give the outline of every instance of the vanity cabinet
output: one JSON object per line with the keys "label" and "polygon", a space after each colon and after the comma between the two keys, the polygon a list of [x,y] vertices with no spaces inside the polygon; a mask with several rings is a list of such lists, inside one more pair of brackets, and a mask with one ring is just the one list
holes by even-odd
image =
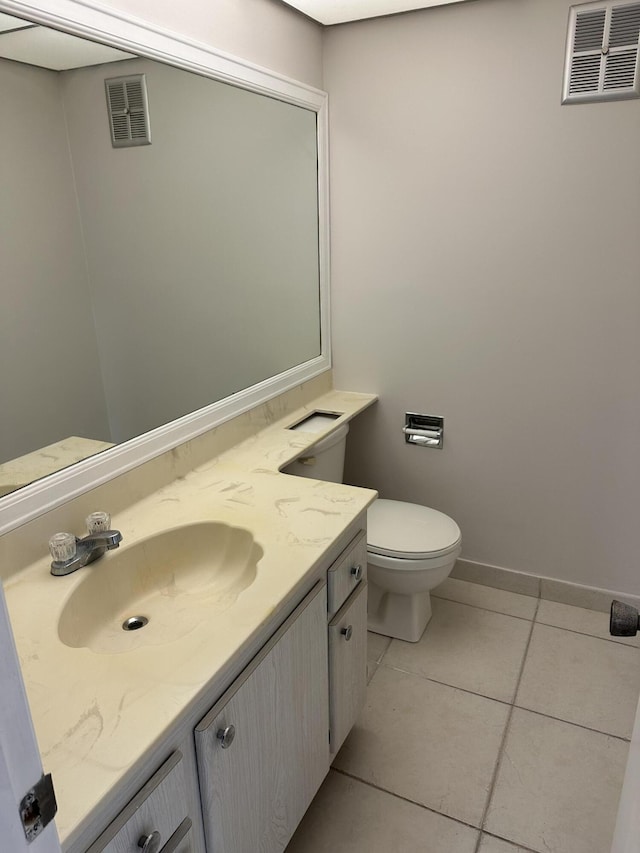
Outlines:
{"label": "vanity cabinet", "polygon": [[86,853],[192,853],[190,842],[191,818],[187,816],[188,808],[185,792],[185,780],[182,754],[176,750],[126,807],[90,847]]}
{"label": "vanity cabinet", "polygon": [[367,584],[366,579],[366,532],[359,530],[328,567],[314,575],[321,578],[223,693],[215,693],[170,733],[171,755],[85,853],[205,853],[226,853],[282,853],[329,770],[330,764],[360,713],[366,695]]}
{"label": "vanity cabinet", "polygon": [[282,853],[329,769],[328,671],[326,629],[326,584],[316,586],[196,728],[195,735],[207,853],[240,853],[246,851]]}

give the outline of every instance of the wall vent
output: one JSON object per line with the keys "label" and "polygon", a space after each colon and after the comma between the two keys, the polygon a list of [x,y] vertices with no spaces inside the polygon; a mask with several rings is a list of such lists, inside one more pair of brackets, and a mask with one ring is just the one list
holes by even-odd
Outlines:
{"label": "wall vent", "polygon": [[105,85],[112,142],[113,147],[126,147],[151,144],[151,139],[145,74],[141,74],[105,79]]}
{"label": "wall vent", "polygon": [[640,24],[640,2],[622,5],[607,1],[570,7],[562,100],[562,104],[640,98],[640,67],[639,46]]}

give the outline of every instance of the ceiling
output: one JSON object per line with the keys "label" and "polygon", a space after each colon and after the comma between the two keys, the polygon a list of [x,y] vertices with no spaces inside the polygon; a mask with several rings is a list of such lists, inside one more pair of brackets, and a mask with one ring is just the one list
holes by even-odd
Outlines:
{"label": "ceiling", "polygon": [[60,71],[132,58],[131,54],[55,30],[36,25],[28,21],[5,14],[0,12],[0,57],[56,71]]}
{"label": "ceiling", "polygon": [[462,2],[462,0],[283,0],[286,4],[295,8],[322,24],[329,25],[382,16],[456,2]]}

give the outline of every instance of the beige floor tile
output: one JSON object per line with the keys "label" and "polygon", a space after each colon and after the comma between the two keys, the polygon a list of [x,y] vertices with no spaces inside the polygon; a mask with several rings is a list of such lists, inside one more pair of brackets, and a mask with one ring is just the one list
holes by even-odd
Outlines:
{"label": "beige floor tile", "polygon": [[533,620],[538,599],[532,597],[461,580],[450,577],[432,591],[433,596],[472,605],[508,615]]}
{"label": "beige floor tile", "polygon": [[624,741],[515,708],[485,825],[487,830],[540,853],[606,853],[610,848],[628,749]]}
{"label": "beige floor tile", "polygon": [[433,598],[433,616],[421,640],[415,644],[394,639],[384,658],[384,665],[402,669],[453,686],[506,702],[513,701],[517,683],[531,628],[530,622],[451,601]]}
{"label": "beige floor tile", "polygon": [[368,632],[367,637],[367,656],[368,660],[378,663],[382,658],[387,650],[391,642],[391,638],[372,632]]}
{"label": "beige floor tile", "polygon": [[485,806],[507,717],[508,706],[415,676],[389,669],[381,664],[369,685],[365,710],[335,760],[336,767],[384,789],[475,826],[479,826]]}
{"label": "beige floor tile", "polygon": [[526,849],[512,844],[485,834],[483,834],[478,853],[530,853]]}
{"label": "beige floor tile", "polygon": [[332,770],[321,788],[289,845],[285,853],[384,853],[474,853],[478,832],[446,818],[371,787]]}
{"label": "beige floor tile", "polygon": [[631,734],[640,690],[640,650],[560,629],[535,624],[515,705],[614,735],[629,738]]}
{"label": "beige floor tile", "polygon": [[609,632],[609,614],[605,613],[551,601],[541,600],[536,620],[540,623],[570,630],[631,646],[640,647],[640,635],[633,637],[612,637]]}

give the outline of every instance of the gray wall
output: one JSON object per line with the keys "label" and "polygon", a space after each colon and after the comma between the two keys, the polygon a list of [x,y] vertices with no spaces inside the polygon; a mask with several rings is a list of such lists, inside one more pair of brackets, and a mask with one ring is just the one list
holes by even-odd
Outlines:
{"label": "gray wall", "polygon": [[[320,353],[319,320],[316,123],[315,113],[147,60],[134,60],[63,73],[61,77],[92,290],[99,350],[113,441],[125,440],[311,359]],[[153,144],[137,148],[113,149],[110,139],[104,91],[104,78],[142,72],[146,73]]]}
{"label": "gray wall", "polygon": [[[463,555],[471,560],[632,593],[640,592],[636,531],[640,497],[640,238],[640,101],[560,107],[560,97],[568,3],[555,0],[482,0],[328,29],[325,39],[325,84],[331,99],[332,295],[336,386],[380,393],[378,409],[355,423],[348,452],[350,481],[378,487],[382,496],[426,503],[453,515],[463,530]],[[445,416],[445,450],[433,451],[405,446],[401,430],[404,412],[414,410]]]}
{"label": "gray wall", "polygon": [[91,307],[86,283],[86,266],[71,170],[65,121],[59,94],[57,74],[0,59],[0,114],[4,116],[0,132],[0,220],[3,226],[0,248],[0,280],[2,288],[2,307],[0,311],[0,463],[72,435],[109,441],[109,436]]}

